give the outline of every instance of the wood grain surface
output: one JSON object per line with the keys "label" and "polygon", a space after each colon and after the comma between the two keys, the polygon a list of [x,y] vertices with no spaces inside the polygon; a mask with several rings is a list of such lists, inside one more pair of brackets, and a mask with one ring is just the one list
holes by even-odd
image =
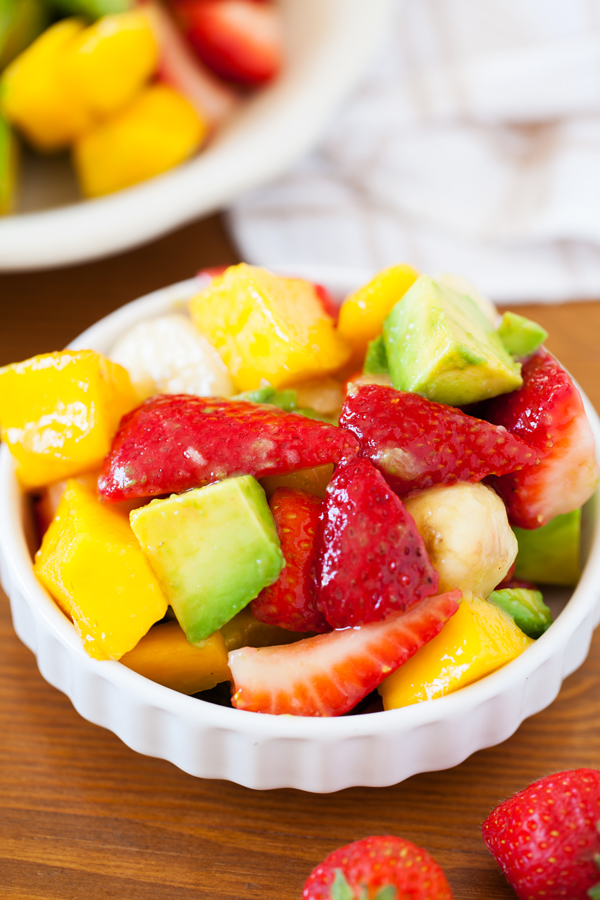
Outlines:
{"label": "wood grain surface", "polygon": [[[446,869],[457,900],[499,900],[514,897],[480,838],[480,823],[498,801],[548,772],[582,765],[600,767],[600,633],[585,664],[565,684],[553,706],[527,721],[511,739],[499,746],[478,753],[453,770],[417,776],[398,786],[384,789],[353,789],[320,797],[289,790],[258,793],[232,784],[194,779],[165,762],[136,755],[111,734],[82,720],[66,698],[43,681],[31,653],[14,637],[7,599],[0,594],[0,897],[4,900],[200,900],[211,898],[253,898],[263,900],[299,900],[304,880],[313,866],[335,847],[373,833],[399,834],[426,847]],[[143,293],[193,274],[200,267],[237,261],[219,218],[196,224],[144,248],[117,258],[65,270],[0,276],[0,364],[61,347],[98,318]],[[600,409],[600,302],[524,309],[549,329],[548,347],[562,359]]]}

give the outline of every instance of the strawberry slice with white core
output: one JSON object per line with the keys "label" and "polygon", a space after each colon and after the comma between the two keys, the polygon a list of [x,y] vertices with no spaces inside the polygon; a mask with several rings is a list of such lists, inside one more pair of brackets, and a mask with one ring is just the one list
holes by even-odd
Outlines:
{"label": "strawberry slice with white core", "polygon": [[493,476],[488,480],[505,502],[511,524],[529,529],[543,526],[556,516],[579,509],[593,493],[599,483],[599,469],[595,457],[594,438],[578,391],[568,374],[548,351],[543,348],[523,364],[523,385],[519,390],[498,397],[486,403],[484,414],[488,420],[521,438],[538,452],[539,463],[499,477]]}
{"label": "strawberry slice with white core", "polygon": [[291,644],[257,649],[246,647],[229,653],[229,664],[234,684],[232,702],[236,708],[262,713],[320,717],[337,716],[347,712],[434,637],[457,610],[463,593],[455,590],[427,598],[408,612],[359,627],[335,631]]}
{"label": "strawberry slice with white core", "polygon": [[212,132],[227,119],[240,103],[240,99],[230,88],[223,84],[209,71],[205,68],[189,46],[179,28],[166,9],[155,0],[142,0],[141,5],[147,15],[160,47],[160,55],[157,75],[159,80],[167,84],[185,96],[209,127]]}
{"label": "strawberry slice with white core", "polygon": [[222,78],[249,86],[265,84],[273,79],[281,69],[283,53],[283,40],[279,8],[269,3],[258,3],[253,0],[172,0],[172,6],[183,27],[189,41],[203,63]]}

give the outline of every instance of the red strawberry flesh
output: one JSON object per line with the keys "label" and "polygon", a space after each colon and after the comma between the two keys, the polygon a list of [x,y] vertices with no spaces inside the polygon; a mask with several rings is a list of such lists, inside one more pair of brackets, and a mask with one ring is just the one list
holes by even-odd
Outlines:
{"label": "red strawberry flesh", "polygon": [[353,896],[362,898],[366,895],[371,898],[388,885],[396,887],[398,900],[452,900],[452,892],[442,869],[426,851],[411,842],[395,836],[373,836],[352,843],[333,852],[311,872],[304,886],[302,900],[331,900],[333,883],[343,877]]}
{"label": "red strawberry flesh", "polygon": [[234,682],[233,705],[240,709],[269,714],[324,717],[341,715],[351,709],[420,648],[439,633],[445,623],[457,610],[462,595],[460,591],[453,591],[426,599],[408,612],[391,616],[384,621],[318,635],[289,645],[257,649],[246,647],[229,653],[229,665]]}
{"label": "red strawberry flesh", "polygon": [[339,462],[356,454],[358,444],[353,436],[337,427],[278,409],[249,402],[183,395],[164,395],[151,398],[122,419],[98,483],[102,499],[112,502],[170,493],[178,493],[229,477],[248,474],[258,477],[288,474],[299,469]]}
{"label": "red strawberry flesh", "polygon": [[279,11],[273,4],[257,3],[252,0],[172,0],[173,7],[192,46],[202,61],[220,77],[246,85],[260,85],[272,80],[281,69],[283,44],[280,23]]}
{"label": "red strawberry flesh", "polygon": [[580,394],[568,374],[547,350],[542,348],[522,366],[523,385],[519,390],[493,399],[485,404],[484,414],[491,422],[505,427],[535,450],[539,460],[538,464],[525,466],[519,471],[490,479],[490,483],[505,501],[511,524],[530,529],[542,526],[559,514],[568,513],[581,507],[597,487],[599,470],[595,458],[594,440]]}
{"label": "red strawberry flesh", "polygon": [[468,415],[455,408],[428,400],[419,395],[376,384],[351,385],[342,410],[340,425],[355,434],[361,445],[360,455],[369,459],[382,471],[391,487],[400,495],[439,484],[452,484],[460,481],[477,482],[492,473],[503,474],[536,462],[536,452],[524,442],[504,429]]}
{"label": "red strawberry flesh", "polygon": [[437,590],[438,576],[431,564],[423,541],[412,518],[401,501],[391,489],[379,471],[367,459],[354,459],[337,470],[328,486],[323,512],[323,525],[317,539],[317,574],[319,586],[319,604],[328,622],[335,628],[343,628],[380,620],[394,612],[403,611]]}
{"label": "red strawberry flesh", "polygon": [[315,571],[315,537],[318,527],[322,501],[315,496],[299,490],[284,487],[276,490],[269,503],[275,522],[285,561],[285,565],[277,581],[272,585],[264,589],[252,603],[252,611],[256,619],[267,624],[275,625],[297,632],[326,632],[332,630],[317,607]]}
{"label": "red strawberry flesh", "polygon": [[484,839],[520,900],[588,900],[588,890],[600,881],[600,872],[593,857],[600,852],[600,837],[596,827],[600,817],[600,772],[594,769],[579,769],[547,776],[500,804],[488,817],[482,827]]}

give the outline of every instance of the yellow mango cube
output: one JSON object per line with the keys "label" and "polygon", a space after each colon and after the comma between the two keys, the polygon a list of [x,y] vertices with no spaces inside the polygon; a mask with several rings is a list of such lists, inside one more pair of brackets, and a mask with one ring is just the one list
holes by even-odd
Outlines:
{"label": "yellow mango cube", "polygon": [[7,121],[21,130],[33,145],[44,152],[64,148],[92,124],[91,112],[74,84],[64,77],[63,61],[73,43],[84,30],[84,23],[75,17],[60,21],[50,27],[6,68],[0,81],[0,106]]}
{"label": "yellow mango cube", "polygon": [[422,648],[378,687],[385,709],[397,708],[443,696],[469,684],[494,671],[518,656],[533,643],[516,625],[511,617],[495,605],[465,591],[459,609],[437,636]]}
{"label": "yellow mango cube", "polygon": [[140,9],[122,13],[104,16],[91,26],[80,32],[69,46],[62,63],[63,77],[68,84],[75,85],[80,96],[94,118],[100,120],[110,116],[133,100],[153,73],[158,63],[158,45],[147,16]]}
{"label": "yellow mango cube", "polygon": [[350,349],[334,328],[333,320],[325,313],[312,285],[302,280],[278,277],[263,269],[242,264],[229,268],[191,301],[191,314],[198,328],[217,349],[230,372],[238,389],[242,391],[256,389],[266,381],[277,388],[337,371],[349,359]]}
{"label": "yellow mango cube", "polygon": [[380,271],[371,281],[349,296],[341,306],[338,323],[339,332],[352,347],[352,362],[357,365],[361,365],[366,353],[368,343],[381,333],[383,322],[391,310],[416,280],[419,274],[416,270],[407,265],[397,265]]}
{"label": "yellow mango cube", "polygon": [[87,197],[96,197],[125,188],[162,173],[188,159],[199,147],[207,133],[207,124],[184,96],[166,85],[156,84],[146,88],[125,108],[83,135],[74,145],[73,159],[82,191]]}
{"label": "yellow mango cube", "polygon": [[231,680],[227,659],[228,651],[220,630],[196,645],[190,644],[177,621],[173,620],[153,626],[135,647],[119,659],[122,664],[153,681],[177,691],[189,695],[210,689],[222,682]]}
{"label": "yellow mango cube", "polygon": [[16,462],[17,476],[23,489],[38,488],[99,467],[108,451],[121,417],[140,403],[125,369],[92,350],[65,350],[35,357],[0,369],[0,423],[2,440],[6,442]]}
{"label": "yellow mango cube", "polygon": [[166,614],[167,601],[131,529],[127,516],[104,505],[93,492],[74,481],[69,481],[54,518],[35,557],[34,572],[65,613],[70,616],[81,638],[86,652],[95,659],[118,659],[133,648],[155,623]]}

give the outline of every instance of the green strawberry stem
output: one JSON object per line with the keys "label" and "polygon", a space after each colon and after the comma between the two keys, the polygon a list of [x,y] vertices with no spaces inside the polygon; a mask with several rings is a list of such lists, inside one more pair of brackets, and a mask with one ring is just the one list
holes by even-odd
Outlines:
{"label": "green strawberry stem", "polygon": [[[332,900],[355,900],[355,895],[353,890],[346,879],[341,869],[335,869],[335,877],[330,896]],[[397,888],[392,885],[388,885],[381,888],[374,896],[371,900],[397,900]],[[364,886],[359,900],[369,900],[369,891],[367,886]]]}

